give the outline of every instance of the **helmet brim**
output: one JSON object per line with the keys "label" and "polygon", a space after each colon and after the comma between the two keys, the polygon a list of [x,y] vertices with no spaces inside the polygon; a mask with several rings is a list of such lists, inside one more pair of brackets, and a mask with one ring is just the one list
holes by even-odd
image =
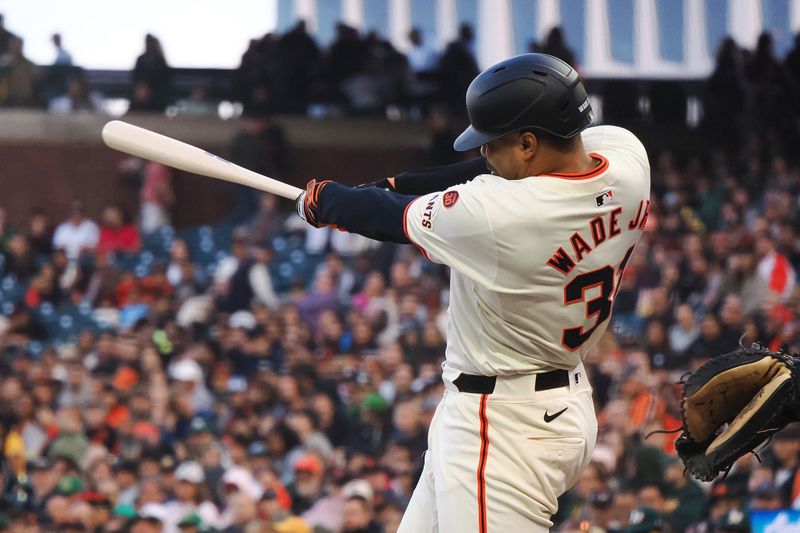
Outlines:
{"label": "helmet brim", "polygon": [[481,132],[469,125],[458,137],[454,142],[453,145],[454,150],[461,152],[467,151],[478,148],[487,143],[503,136],[509,132],[497,134],[496,132],[492,133]]}

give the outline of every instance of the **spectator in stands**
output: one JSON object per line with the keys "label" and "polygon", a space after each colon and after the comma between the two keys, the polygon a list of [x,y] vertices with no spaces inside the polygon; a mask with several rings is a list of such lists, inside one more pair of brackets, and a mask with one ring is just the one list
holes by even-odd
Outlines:
{"label": "spectator in stands", "polygon": [[790,75],[794,83],[795,90],[800,89],[800,33],[796,33],[794,37],[793,45],[785,57],[784,64]]}
{"label": "spectator in stands", "polygon": [[275,292],[272,281],[269,267],[272,257],[272,250],[267,244],[260,243],[253,246],[251,254],[253,259],[253,263],[248,273],[248,280],[254,296],[259,303],[273,310],[279,310],[279,299]]}
{"label": "spectator in stands", "polygon": [[[52,459],[64,457],[76,464],[80,464],[89,446],[89,442],[83,430],[84,428],[80,410],[74,407],[62,407],[58,413],[59,433],[48,449],[48,457]],[[78,478],[74,478],[76,484],[81,482]],[[77,492],[81,490],[67,489],[71,492]]]}
{"label": "spectator in stands", "polygon": [[141,515],[137,514],[130,520],[130,533],[159,533],[163,531],[163,520],[157,516],[151,515]]}
{"label": "spectator in stands", "polygon": [[653,320],[648,322],[645,332],[645,348],[650,359],[650,364],[655,368],[673,367],[678,366],[673,353],[669,345],[666,332],[665,322],[658,320]]}
{"label": "spectator in stands", "polygon": [[743,314],[743,306],[741,298],[734,294],[729,294],[724,299],[719,312],[720,320],[723,331],[723,335],[727,337],[740,337],[744,331]]}
{"label": "spectator in stands", "polygon": [[181,533],[200,533],[200,527],[204,528],[208,527],[198,515],[194,513],[189,513],[180,519],[177,526]]}
{"label": "spectator in stands", "polygon": [[37,207],[31,210],[27,225],[27,235],[32,250],[36,257],[40,258],[49,256],[52,250],[53,229],[48,215],[42,210]]}
{"label": "spectator in stands", "polygon": [[11,224],[7,216],[7,212],[4,208],[0,208],[0,246],[3,250],[7,249],[8,244],[12,236],[14,236],[17,232],[16,228]]}
{"label": "spectator in stands", "polygon": [[171,86],[171,70],[166,61],[162,47],[158,38],[148,33],[145,37],[145,50],[137,59],[132,74],[132,81],[134,89],[131,110],[140,111],[162,111],[169,101]]}
{"label": "spectator in stands", "polygon": [[564,61],[573,67],[577,67],[577,62],[575,54],[567,45],[563,30],[560,26],[556,26],[549,31],[541,47],[541,52],[554,56]]}
{"label": "spectator in stands", "polygon": [[0,56],[4,55],[9,51],[11,44],[12,39],[16,38],[16,35],[12,33],[6,28],[5,24],[4,15],[0,13]]}
{"label": "spectator in stands", "polygon": [[213,527],[219,522],[219,511],[217,507],[211,500],[205,481],[205,474],[202,467],[198,462],[187,461],[180,464],[175,470],[174,474],[176,482],[175,490],[175,499],[170,508],[170,517],[174,520],[184,518],[188,515],[194,514],[202,524]]}
{"label": "spectator in stands", "polygon": [[748,517],[746,513],[739,509],[731,509],[722,515],[717,522],[715,531],[719,533],[750,533],[751,530]]}
{"label": "spectator in stands", "polygon": [[439,61],[436,79],[439,90],[439,100],[444,103],[455,113],[463,112],[462,102],[467,88],[479,71],[472,49],[474,34],[471,26],[467,24],[462,24],[459,29],[459,36],[457,40],[447,45]]}
{"label": "spectator in stands", "polygon": [[[229,158],[232,162],[251,170],[269,176],[274,176],[278,179],[286,175],[287,168],[286,161],[288,148],[283,128],[274,122],[268,114],[246,117],[244,128],[236,134],[231,144]],[[227,186],[232,192],[234,204],[230,217],[233,223],[242,223],[255,214],[259,207],[258,202],[259,195],[254,189],[240,185],[232,185]]]}
{"label": "spectator in stands", "polygon": [[234,233],[229,253],[224,255],[220,260],[213,277],[213,288],[216,295],[220,297],[220,302],[225,302],[230,290],[231,280],[240,267],[248,258],[248,248],[247,235],[240,231]]}
{"label": "spectator in stands", "polygon": [[351,301],[352,292],[355,282],[355,278],[352,269],[342,260],[341,256],[336,253],[330,253],[326,255],[324,263],[320,264],[319,270],[327,270],[331,275],[336,285],[336,289],[340,302],[347,305]]}
{"label": "spectator in stands", "polygon": [[167,280],[175,289],[175,293],[179,301],[183,301],[187,298],[193,296],[199,292],[200,288],[200,281],[199,276],[191,260],[188,244],[183,240],[177,239],[173,241],[170,252],[170,261],[165,272]]}
{"label": "spectator in stands", "polygon": [[73,59],[71,54],[63,47],[62,38],[59,33],[54,33],[51,37],[52,44],[55,47],[56,55],[52,65],[67,66],[73,66]]}
{"label": "spectator in stands", "polygon": [[741,52],[732,38],[726,37],[720,44],[718,48],[714,70],[707,82],[703,97],[704,111],[704,129],[710,137],[713,143],[720,145],[729,153],[733,154],[739,147],[741,140],[741,131],[746,93],[744,71],[744,67],[741,56]]}
{"label": "spectator in stands", "polygon": [[664,524],[661,513],[651,507],[643,506],[632,510],[628,518],[628,525],[624,530],[625,533],[662,533]]}
{"label": "spectator in stands", "polygon": [[117,204],[113,204],[104,208],[101,217],[101,221],[99,238],[96,250],[100,254],[105,254],[110,252],[117,253],[135,253],[139,251],[141,247],[141,242],[138,230],[134,224],[128,219],[121,205]]}
{"label": "spectator in stands", "polygon": [[178,100],[175,104],[174,109],[177,114],[185,116],[204,116],[208,117],[217,115],[217,109],[216,102],[212,99],[209,88],[203,85],[192,86],[191,92],[188,97]]}
{"label": "spectator in stands", "polygon": [[324,496],[324,487],[323,478],[324,466],[322,461],[317,455],[309,453],[298,458],[294,463],[295,481],[287,487],[292,503],[292,512],[296,514],[301,514],[305,511],[311,508],[316,501]]}
{"label": "spectator in stands", "polygon": [[358,30],[343,23],[338,23],[336,27],[336,36],[327,53],[326,66],[327,74],[334,86],[338,87],[347,80],[363,71],[367,52],[365,43],[359,35]]}
{"label": "spectator in stands", "polygon": [[673,458],[668,461],[665,472],[667,508],[671,510],[666,516],[666,520],[675,531],[684,531],[691,525],[700,523],[707,512],[706,505],[706,495],[698,484],[683,473],[683,464],[677,459]]}
{"label": "spectator in stands", "polygon": [[274,90],[275,105],[273,109],[277,112],[304,113],[307,107],[309,94],[320,67],[322,55],[316,43],[307,30],[305,22],[301,20],[288,32],[279,38],[276,47],[276,53],[274,57],[277,63]]}
{"label": "spectator in stands", "polygon": [[382,530],[380,526],[374,519],[374,513],[367,499],[362,496],[355,495],[350,497],[345,501],[343,510],[344,518],[342,533],[381,533]]}
{"label": "spectator in stands", "polygon": [[81,111],[86,111],[93,112],[102,110],[103,98],[99,93],[92,91],[84,73],[79,73],[71,77],[67,84],[67,90],[66,94],[55,97],[48,102],[48,111],[55,113],[59,113],[64,114]]}
{"label": "spectator in stands", "polygon": [[142,232],[146,234],[151,233],[162,227],[170,225],[170,217],[169,210],[175,201],[175,197],[172,186],[172,170],[160,163],[150,162],[144,162],[142,169],[143,181],[139,192],[140,204],[140,227]]}
{"label": "spectator in stands", "polygon": [[129,102],[128,112],[142,112],[161,111],[162,109],[156,101],[152,88],[146,82],[137,82],[132,85],[130,103]]}
{"label": "spectator in stands", "polygon": [[57,250],[64,250],[68,259],[75,262],[83,253],[94,251],[97,246],[99,238],[99,228],[96,223],[87,217],[84,203],[75,200],[71,205],[71,212],[70,217],[56,228],[53,238],[53,247]]}
{"label": "spectator in stands", "polygon": [[731,293],[740,295],[744,303],[744,312],[749,315],[761,308],[763,300],[769,291],[767,282],[758,271],[757,261],[751,243],[747,243],[741,250],[734,251],[727,260],[727,264],[718,289],[720,297]]}
{"label": "spectator in stands", "polygon": [[459,154],[453,151],[452,146],[452,140],[456,134],[453,130],[450,117],[445,107],[440,106],[436,106],[429,110],[428,119],[430,138],[430,144],[428,150],[428,158],[431,165],[435,165],[449,163],[453,163],[459,160]]}
{"label": "spectator in stands", "polygon": [[339,298],[334,277],[332,273],[326,269],[317,272],[312,288],[306,293],[296,297],[294,301],[297,308],[300,313],[304,323],[308,324],[314,329],[322,313],[327,310],[337,311],[339,304]]}
{"label": "spectator in stands", "polygon": [[745,66],[745,75],[752,88],[750,115],[753,121],[748,125],[762,135],[773,134],[776,142],[791,142],[797,139],[797,128],[793,121],[798,111],[798,106],[793,97],[796,91],[793,80],[784,66],[775,56],[773,38],[769,32],[764,32],[759,37],[755,51]]}
{"label": "spectator in stands", "polygon": [[6,252],[3,253],[4,261],[3,268],[4,272],[13,274],[19,279],[24,279],[30,277],[38,270],[37,260],[37,256],[30,244],[28,237],[22,234],[16,234],[9,239],[6,248]]}
{"label": "spectator in stands", "polygon": [[273,33],[269,33],[258,39],[251,39],[248,48],[243,55],[235,76],[235,93],[237,97],[244,105],[244,110],[247,115],[254,114],[273,113],[276,109],[275,95],[278,66],[277,47],[278,37]]}
{"label": "spectator in stands", "polygon": [[408,34],[408,39],[411,45],[408,55],[409,65],[415,74],[432,72],[435,69],[437,61],[437,55],[435,49],[429,45],[425,43],[422,32],[419,28],[413,27]]}
{"label": "spectator in stands", "polygon": [[427,442],[426,431],[422,425],[421,408],[420,403],[414,400],[397,403],[393,415],[393,420],[394,432],[392,440],[401,444],[409,449],[412,456],[415,457],[421,456],[427,448]]}
{"label": "spectator in stands", "polygon": [[31,308],[35,308],[43,302],[48,302],[52,304],[57,304],[62,295],[58,281],[58,277],[54,267],[50,264],[43,264],[35,276],[31,278],[30,283],[25,293],[24,301],[27,306]]}
{"label": "spectator in stands", "polygon": [[269,264],[272,254],[270,248],[261,243],[252,247],[245,257],[238,262],[236,269],[227,282],[227,289],[224,303],[221,304],[222,308],[230,312],[246,309],[249,309],[255,300],[271,309],[278,309],[279,301],[275,293],[269,271]]}
{"label": "spectator in stands", "polygon": [[756,253],[759,259],[757,269],[758,274],[761,279],[767,286],[770,292],[778,296],[782,302],[792,296],[796,282],[796,277],[795,270],[786,257],[777,250],[773,241],[769,236],[759,236],[755,242]]}
{"label": "spectator in stands", "polygon": [[[675,311],[675,321],[673,325],[669,327],[668,335],[669,345],[672,352],[677,356],[684,354],[699,335],[699,329],[696,323],[694,311],[688,304],[682,304],[677,307]],[[685,364],[680,366],[685,367]]]}
{"label": "spectator in stands", "polygon": [[98,254],[95,258],[95,267],[87,281],[86,292],[84,297],[86,301],[101,307],[103,301],[108,300],[114,301],[115,290],[121,281],[122,274],[119,268],[116,267],[107,254]]}
{"label": "spectator in stands", "polygon": [[248,233],[254,242],[270,242],[281,232],[285,216],[278,208],[278,196],[268,193],[264,193],[259,196],[258,203],[258,209],[252,216],[247,224]]}
{"label": "spectator in stands", "polygon": [[405,103],[410,74],[406,57],[395,50],[389,42],[372,31],[362,42],[364,52],[363,65],[361,69],[339,83],[339,87],[345,98],[345,103],[351,113],[379,115],[385,114],[391,118],[399,118],[399,106]]}
{"label": "spectator in stands", "polygon": [[783,503],[778,489],[771,480],[767,480],[755,487],[752,497],[750,510],[777,510],[783,508]]}
{"label": "spectator in stands", "polygon": [[[429,104],[429,100],[436,90],[434,82],[436,69],[438,61],[438,55],[435,49],[426,43],[421,30],[415,27],[409,32],[408,39],[411,45],[408,55],[408,63],[410,70],[407,91],[412,104],[419,106],[418,111],[413,108],[410,112],[420,114],[426,111]],[[447,157],[434,163],[441,164],[447,161]],[[447,152],[449,158],[452,153],[452,146]],[[452,145],[452,136],[450,142]]]}
{"label": "spectator in stands", "polygon": [[736,348],[738,337],[726,338],[723,333],[718,317],[715,314],[709,313],[702,318],[700,326],[700,335],[697,340],[692,343],[687,352],[690,359],[694,359],[700,362],[713,355],[725,353]]}
{"label": "spectator in stands", "polygon": [[2,87],[0,105],[11,107],[31,107],[34,103],[34,85],[36,73],[34,64],[23,55],[23,40],[17,37],[11,37],[8,46],[8,50],[0,56],[0,83]]}

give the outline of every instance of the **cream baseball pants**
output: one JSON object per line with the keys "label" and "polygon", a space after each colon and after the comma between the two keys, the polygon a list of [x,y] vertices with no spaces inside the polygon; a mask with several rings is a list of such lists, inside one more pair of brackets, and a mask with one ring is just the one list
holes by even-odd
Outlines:
{"label": "cream baseball pants", "polygon": [[422,475],[414,491],[397,533],[511,533],[546,532],[552,524],[550,518],[557,510],[557,498],[575,484],[583,470],[588,464],[596,442],[597,428],[591,388],[582,364],[569,372],[569,385],[536,391],[536,375],[498,376],[491,394],[463,392],[454,384],[461,372],[444,366],[445,393],[432,419]]}

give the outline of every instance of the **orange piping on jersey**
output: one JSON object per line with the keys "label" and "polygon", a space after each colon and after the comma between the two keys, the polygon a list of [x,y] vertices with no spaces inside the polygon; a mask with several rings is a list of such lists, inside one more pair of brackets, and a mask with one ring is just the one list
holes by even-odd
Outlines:
{"label": "orange piping on jersey", "polygon": [[428,253],[410,237],[408,230],[407,220],[407,214],[410,207],[413,203],[417,201],[420,197],[415,198],[415,199],[408,203],[404,210],[403,217],[403,230],[405,235],[409,241],[416,246],[426,259],[430,260]]}
{"label": "orange piping on jersey", "polygon": [[577,180],[588,179],[596,176],[606,171],[609,166],[608,160],[602,155],[593,152],[589,154],[592,158],[600,161],[600,163],[592,169],[588,171],[580,173],[554,173],[544,174],[543,176],[555,177],[564,179]]}
{"label": "orange piping on jersey", "polygon": [[486,485],[485,482],[485,471],[488,455],[488,448],[489,444],[488,433],[488,422],[486,414],[486,406],[488,394],[482,394],[479,411],[481,444],[480,457],[477,474],[478,489],[477,493],[478,497],[478,511],[479,533],[487,533]]}

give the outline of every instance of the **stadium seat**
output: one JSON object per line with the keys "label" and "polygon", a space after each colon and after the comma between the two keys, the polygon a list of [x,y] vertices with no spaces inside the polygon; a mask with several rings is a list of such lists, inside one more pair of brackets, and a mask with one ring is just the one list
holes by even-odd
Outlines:
{"label": "stadium seat", "polygon": [[284,238],[279,236],[274,238],[272,242],[272,246],[274,251],[279,254],[285,251],[287,247],[287,240]]}

